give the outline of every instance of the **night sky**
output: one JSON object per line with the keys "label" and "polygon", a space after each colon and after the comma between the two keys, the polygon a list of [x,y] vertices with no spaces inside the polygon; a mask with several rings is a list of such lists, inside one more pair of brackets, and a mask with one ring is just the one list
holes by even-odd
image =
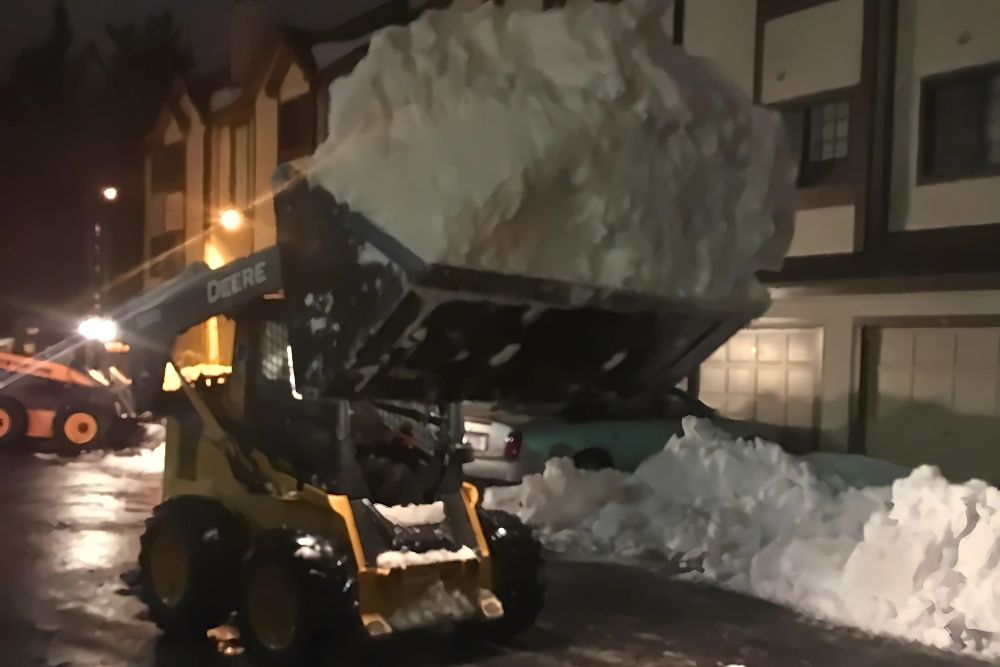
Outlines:
{"label": "night sky", "polygon": [[[111,276],[113,285],[102,298],[102,306],[109,307],[141,286],[134,269],[141,265],[143,252],[143,212],[140,143],[116,142],[108,125],[100,123],[100,113],[78,123],[77,115],[99,107],[99,98],[90,98],[89,106],[77,106],[77,100],[54,111],[52,107],[39,106],[55,116],[37,115],[17,116],[19,105],[0,103],[7,114],[0,118],[0,152],[6,157],[0,168],[0,309],[0,337],[16,332],[22,317],[73,322],[94,304],[92,248],[95,223],[104,227],[106,276]],[[195,74],[221,74],[225,72],[229,44],[228,11],[234,0],[65,0],[73,34],[71,56],[93,42],[110,61],[111,51],[105,25],[142,24],[148,15],[169,11],[182,31],[182,38],[194,55]],[[0,85],[8,82],[12,60],[25,49],[43,43],[50,31],[55,0],[0,0]],[[278,23],[319,29],[331,27],[386,0],[259,0],[267,4]],[[121,193],[111,209],[97,199],[101,188],[113,180]],[[0,86],[2,92],[17,90]]]}
{"label": "night sky", "polygon": [[[117,23],[141,22],[147,14],[169,10],[184,30],[185,38],[194,52],[197,70],[213,72],[224,68],[228,46],[226,20],[226,10],[233,0],[67,0],[66,4],[74,30],[74,49],[80,49],[91,40],[105,47],[104,26],[109,21]],[[6,78],[11,60],[20,50],[44,37],[51,20],[53,0],[0,0],[0,77]],[[353,15],[362,7],[380,4],[380,0],[264,0],[280,21],[294,25],[324,27],[342,17]]]}

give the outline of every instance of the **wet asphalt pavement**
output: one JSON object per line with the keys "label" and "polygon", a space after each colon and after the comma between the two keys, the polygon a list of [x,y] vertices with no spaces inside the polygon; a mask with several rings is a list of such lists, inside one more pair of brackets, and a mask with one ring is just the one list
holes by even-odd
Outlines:
{"label": "wet asphalt pavement", "polygon": [[[134,567],[139,531],[159,495],[157,475],[137,472],[117,458],[83,460],[68,464],[19,455],[0,456],[0,506],[3,510],[0,543],[0,667],[111,667],[246,667],[236,640],[222,636],[199,645],[166,643],[144,618],[142,606],[128,591],[120,575]],[[422,667],[481,665],[485,667],[607,667],[611,666],[716,667],[738,664],[748,667],[929,667],[985,664],[972,659],[944,654],[803,620],[791,612],[763,602],[631,568],[603,564],[555,562],[549,568],[550,597],[539,626],[510,647],[472,647],[444,633],[404,635],[332,664]]]}

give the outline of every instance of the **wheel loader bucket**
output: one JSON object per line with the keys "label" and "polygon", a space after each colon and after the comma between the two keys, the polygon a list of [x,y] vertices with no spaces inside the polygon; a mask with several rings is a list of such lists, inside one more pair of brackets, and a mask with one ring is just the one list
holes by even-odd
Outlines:
{"label": "wheel loader bucket", "polygon": [[664,394],[690,373],[720,345],[766,309],[766,300],[737,299],[722,304],[674,301],[645,294],[425,262],[379,226],[304,179],[288,180],[275,199],[277,230],[297,386],[304,395],[352,398],[368,396],[434,402],[464,400],[491,401],[511,405],[567,404],[580,401],[627,402]]}

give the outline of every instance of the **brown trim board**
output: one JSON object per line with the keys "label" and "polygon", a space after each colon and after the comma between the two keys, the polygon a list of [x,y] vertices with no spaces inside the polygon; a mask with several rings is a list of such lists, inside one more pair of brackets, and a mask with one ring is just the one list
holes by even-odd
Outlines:
{"label": "brown trim board", "polygon": [[858,112],[866,117],[863,135],[859,137],[858,147],[864,150],[863,157],[859,162],[858,192],[855,223],[854,246],[857,252],[881,238],[888,232],[894,119],[895,75],[898,23],[898,0],[865,0],[863,15],[862,71],[859,93],[856,97],[859,105]]}
{"label": "brown trim board", "polygon": [[867,294],[890,294],[920,292],[965,291],[1000,290],[1000,273],[902,277],[878,277],[843,279],[832,281],[808,283],[771,284],[770,290],[773,297],[781,298],[808,296]]}
{"label": "brown trim board", "polygon": [[888,233],[871,241],[860,253],[787,258],[782,269],[777,272],[763,272],[759,275],[764,283],[775,287],[796,285],[805,286],[876,279],[903,284],[915,278],[921,279],[932,289],[949,289],[935,287],[933,278],[939,278],[943,284],[958,282],[977,276],[1000,274],[1000,222],[992,224]]}
{"label": "brown trim board", "polygon": [[684,42],[685,12],[685,0],[674,0],[673,9],[672,37],[674,45],[682,46]]}

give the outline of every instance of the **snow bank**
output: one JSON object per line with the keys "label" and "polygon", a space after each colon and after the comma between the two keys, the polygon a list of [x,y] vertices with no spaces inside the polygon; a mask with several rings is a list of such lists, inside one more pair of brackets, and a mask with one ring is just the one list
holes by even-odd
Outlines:
{"label": "snow bank", "polygon": [[404,569],[426,565],[447,562],[475,560],[477,557],[476,552],[466,545],[455,551],[444,549],[431,550],[420,553],[409,551],[390,551],[384,552],[377,557],[376,564],[378,568],[397,569]]}
{"label": "snow bank", "polygon": [[[542,475],[529,476],[520,487],[486,491],[485,506],[514,512],[536,527],[549,548],[619,558],[656,552],[681,560],[704,578],[729,588],[779,602],[820,618],[939,647],[1000,657],[1000,606],[1000,491],[979,481],[951,485],[936,468],[925,466],[885,487],[854,488],[818,474],[812,464],[788,454],[770,442],[736,440],[708,422],[689,417],[684,420],[684,435],[672,438],[661,452],[647,461],[629,479],[573,470],[566,461],[551,461]],[[564,496],[573,500],[566,508],[560,502]]]}
{"label": "snow bank", "polygon": [[104,453],[96,452],[83,455],[85,457],[100,457],[101,467],[108,469],[112,469],[116,472],[126,474],[162,474],[164,467],[165,444],[161,443],[153,449],[133,449],[110,453]]}
{"label": "snow bank", "polygon": [[375,508],[382,516],[396,525],[405,526],[415,526],[431,524],[438,524],[444,521],[445,513],[443,500],[428,504],[413,504],[402,506],[388,506],[375,503]]}
{"label": "snow bank", "polygon": [[148,424],[143,426],[145,431],[135,446],[116,451],[108,450],[96,450],[85,452],[75,457],[69,457],[54,453],[40,452],[33,454],[36,458],[72,467],[96,468],[115,477],[126,477],[142,475],[162,474],[164,467],[165,445],[165,428],[159,424]]}
{"label": "snow bank", "polygon": [[669,1],[631,0],[617,5],[575,1],[569,8],[545,12],[502,9],[488,2],[475,11],[430,11],[408,26],[388,28],[373,36],[367,56],[349,76],[335,80],[330,89],[329,139],[317,149],[309,178],[378,224],[427,261],[563,280],[595,286],[633,289],[677,297],[722,298],[749,290],[764,299],[753,275],[757,269],[778,268],[791,238],[790,182],[793,169],[775,115],[754,105],[709,62],[675,48],[661,27]]}

